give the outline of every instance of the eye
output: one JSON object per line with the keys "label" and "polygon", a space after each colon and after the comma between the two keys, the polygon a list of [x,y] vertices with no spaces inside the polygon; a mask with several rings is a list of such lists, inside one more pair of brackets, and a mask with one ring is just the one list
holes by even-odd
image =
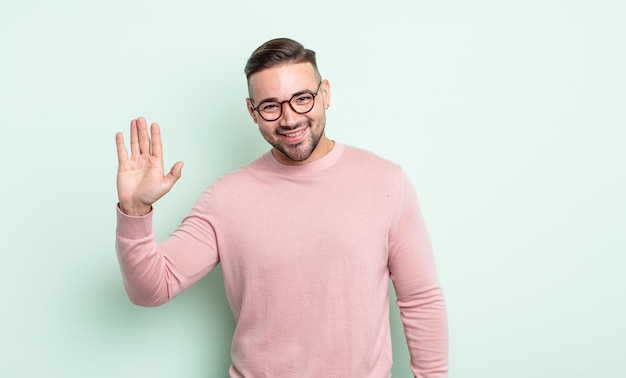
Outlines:
{"label": "eye", "polygon": [[306,93],[296,97],[295,100],[297,104],[305,104],[312,100],[313,96],[310,94]]}
{"label": "eye", "polygon": [[278,103],[272,102],[268,102],[260,105],[259,110],[263,112],[274,112],[278,110],[280,106]]}

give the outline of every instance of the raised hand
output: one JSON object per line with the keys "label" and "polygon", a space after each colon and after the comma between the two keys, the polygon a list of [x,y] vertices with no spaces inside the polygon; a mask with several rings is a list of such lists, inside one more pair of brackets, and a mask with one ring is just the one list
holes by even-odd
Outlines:
{"label": "raised hand", "polygon": [[120,208],[126,215],[137,216],[144,215],[150,212],[152,204],[168,192],[181,176],[183,162],[179,161],[174,164],[168,174],[164,174],[162,150],[162,144],[159,125],[153,122],[150,127],[150,135],[148,134],[147,125],[145,119],[141,117],[131,121],[130,130],[130,144],[131,154],[129,158],[124,142],[123,134],[119,131],[116,135],[118,162],[117,186]]}

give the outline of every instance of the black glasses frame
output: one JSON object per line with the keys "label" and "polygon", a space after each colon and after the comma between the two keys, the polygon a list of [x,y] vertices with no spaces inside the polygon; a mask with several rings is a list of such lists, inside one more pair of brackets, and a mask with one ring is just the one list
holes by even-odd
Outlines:
{"label": "black glasses frame", "polygon": [[[266,121],[270,122],[275,121],[281,118],[283,114],[283,104],[288,103],[292,110],[298,114],[305,114],[311,111],[315,105],[315,99],[318,94],[321,87],[322,81],[319,82],[317,90],[315,92],[311,92],[307,90],[294,94],[290,99],[281,102],[272,100],[262,101],[258,106],[254,107],[253,100],[250,100],[253,107],[252,109],[258,113],[260,117]],[[295,109],[291,102],[295,98],[306,93],[312,95],[312,103],[311,107],[307,111],[301,112]],[[269,102],[275,102],[280,104],[280,110],[276,118],[268,119],[263,116],[259,110],[262,105]]]}

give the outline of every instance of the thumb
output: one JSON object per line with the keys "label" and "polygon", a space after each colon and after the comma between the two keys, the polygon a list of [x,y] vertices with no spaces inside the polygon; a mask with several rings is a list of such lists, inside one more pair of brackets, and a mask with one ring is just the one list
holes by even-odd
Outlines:
{"label": "thumb", "polygon": [[166,178],[170,181],[172,185],[181,177],[182,173],[182,169],[184,164],[182,161],[177,161],[172,167],[170,171],[167,175]]}

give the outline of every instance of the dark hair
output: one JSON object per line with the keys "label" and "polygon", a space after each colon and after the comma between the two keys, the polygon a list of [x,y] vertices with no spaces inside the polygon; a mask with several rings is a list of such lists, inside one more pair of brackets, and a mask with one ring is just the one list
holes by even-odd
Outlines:
{"label": "dark hair", "polygon": [[303,45],[296,41],[286,38],[277,38],[266,42],[255,50],[247,61],[244,71],[248,80],[252,74],[276,66],[291,63],[302,63],[306,62],[311,63],[318,76],[320,76],[317,66],[315,52],[309,49],[305,49]]}

